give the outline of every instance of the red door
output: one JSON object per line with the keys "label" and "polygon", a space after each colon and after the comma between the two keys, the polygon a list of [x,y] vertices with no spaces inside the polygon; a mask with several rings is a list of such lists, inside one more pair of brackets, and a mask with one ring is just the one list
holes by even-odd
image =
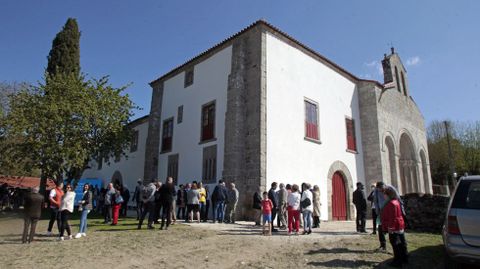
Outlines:
{"label": "red door", "polygon": [[343,177],[340,172],[335,172],[332,179],[332,220],[346,220],[347,218],[346,194],[346,191]]}

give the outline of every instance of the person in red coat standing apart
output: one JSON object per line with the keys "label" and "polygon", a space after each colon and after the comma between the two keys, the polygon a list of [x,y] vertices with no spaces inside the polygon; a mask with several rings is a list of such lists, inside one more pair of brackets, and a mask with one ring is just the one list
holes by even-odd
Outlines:
{"label": "person in red coat standing apart", "polygon": [[386,203],[383,209],[381,217],[382,230],[389,233],[389,240],[392,246],[394,254],[394,260],[388,265],[395,267],[402,267],[402,265],[408,263],[407,244],[405,238],[405,232],[404,234],[405,225],[400,202],[397,198],[395,190],[388,187],[384,189],[384,194],[386,201]]}

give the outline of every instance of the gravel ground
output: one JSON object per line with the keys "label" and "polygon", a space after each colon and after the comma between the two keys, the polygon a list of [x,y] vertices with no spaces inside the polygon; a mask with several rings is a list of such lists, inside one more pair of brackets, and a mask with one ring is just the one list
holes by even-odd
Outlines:
{"label": "gravel ground", "polygon": [[[19,214],[1,212],[0,219],[0,268],[127,268],[388,268],[387,264],[392,258],[392,254],[378,253],[374,251],[378,244],[377,236],[368,234],[356,234],[354,222],[323,222],[320,229],[315,229],[311,235],[299,236],[288,236],[285,230],[270,236],[261,236],[261,227],[255,227],[251,222],[240,222],[236,224],[214,224],[210,223],[178,224],[174,225],[168,230],[137,230],[135,219],[121,219],[118,226],[104,225],[100,218],[92,216],[89,221],[89,230],[86,238],[58,241],[54,238],[45,236],[48,220],[41,220],[38,226],[36,240],[31,244],[21,244],[20,238],[24,223]],[[441,268],[442,254],[441,239],[439,235],[412,233],[407,235],[411,261],[408,268]],[[78,220],[73,220],[71,223],[74,234],[78,229]]]}

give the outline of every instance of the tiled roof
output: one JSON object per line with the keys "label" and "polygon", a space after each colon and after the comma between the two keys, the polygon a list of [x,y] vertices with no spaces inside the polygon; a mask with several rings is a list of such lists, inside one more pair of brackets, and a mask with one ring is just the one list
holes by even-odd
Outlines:
{"label": "tiled roof", "polygon": [[149,114],[148,114],[144,116],[136,119],[132,121],[129,124],[128,122],[128,126],[133,127],[135,127],[142,124],[147,121],[148,121]]}
{"label": "tiled roof", "polygon": [[194,61],[208,54],[224,45],[242,34],[259,25],[265,26],[268,30],[281,36],[289,40],[310,53],[318,57],[328,65],[337,70],[341,73],[348,77],[352,80],[357,81],[365,81],[375,83],[378,87],[383,88],[383,86],[380,82],[373,80],[369,80],[361,79],[346,70],[327,58],[295,39],[286,33],[277,28],[264,20],[259,20],[233,35],[191,59],[179,66],[173,69],[167,73],[151,82],[150,81],[150,86],[156,82],[166,78],[179,71],[184,67]]}
{"label": "tiled roof", "polygon": [[[28,188],[39,187],[40,183],[40,178],[36,177],[11,176],[6,176],[0,175],[0,185],[4,184],[6,182],[9,187],[18,188]],[[55,187],[55,183],[52,179],[48,179],[47,182],[47,190],[52,189]]]}

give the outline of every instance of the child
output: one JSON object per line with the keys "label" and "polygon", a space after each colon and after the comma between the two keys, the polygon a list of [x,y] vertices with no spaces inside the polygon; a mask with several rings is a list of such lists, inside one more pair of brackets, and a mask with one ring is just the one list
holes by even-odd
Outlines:
{"label": "child", "polygon": [[268,199],[268,194],[265,190],[265,192],[263,192],[263,199],[261,202],[262,207],[263,223],[263,235],[271,235],[271,229],[270,229],[272,221],[271,215],[273,206],[272,200]]}

